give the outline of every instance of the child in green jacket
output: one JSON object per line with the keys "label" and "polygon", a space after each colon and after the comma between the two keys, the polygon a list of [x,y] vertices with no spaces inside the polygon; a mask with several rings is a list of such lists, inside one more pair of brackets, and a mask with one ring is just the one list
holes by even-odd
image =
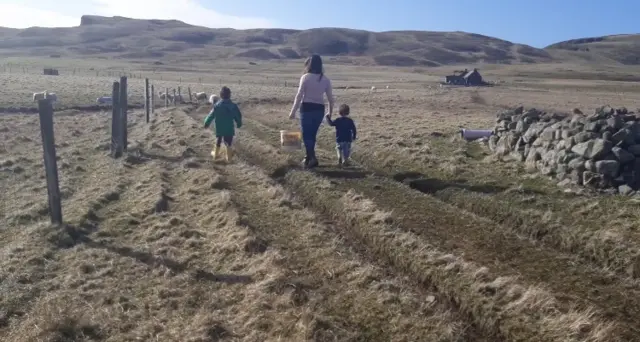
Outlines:
{"label": "child in green jacket", "polygon": [[231,90],[225,86],[220,90],[220,96],[221,100],[214,104],[211,111],[204,120],[204,127],[207,128],[214,122],[214,130],[216,138],[216,144],[211,153],[215,161],[220,155],[220,149],[223,140],[226,146],[226,160],[230,161],[233,155],[233,151],[231,146],[235,132],[235,128],[234,121],[239,129],[242,125],[242,116],[238,106],[233,102],[231,100]]}

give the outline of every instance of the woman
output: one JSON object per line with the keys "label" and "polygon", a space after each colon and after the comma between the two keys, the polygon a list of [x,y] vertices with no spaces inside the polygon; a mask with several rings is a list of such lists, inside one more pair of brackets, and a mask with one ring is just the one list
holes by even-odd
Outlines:
{"label": "woman", "polygon": [[302,138],[305,146],[306,154],[304,161],[304,166],[310,168],[318,166],[318,161],[315,154],[316,135],[325,115],[324,94],[326,94],[329,105],[329,109],[327,115],[330,117],[332,113],[334,104],[331,82],[323,73],[323,66],[321,57],[315,54],[305,60],[305,72],[300,79],[299,86],[295,100],[289,116],[290,119],[294,119],[297,111],[300,109],[300,119]]}

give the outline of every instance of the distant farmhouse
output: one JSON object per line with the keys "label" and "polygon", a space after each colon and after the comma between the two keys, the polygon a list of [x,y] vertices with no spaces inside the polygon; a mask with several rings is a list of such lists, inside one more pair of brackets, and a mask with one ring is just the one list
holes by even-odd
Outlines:
{"label": "distant farmhouse", "polygon": [[445,84],[457,85],[474,86],[484,85],[483,79],[478,70],[475,68],[471,71],[466,69],[462,71],[454,71],[453,75],[449,75],[445,77]]}

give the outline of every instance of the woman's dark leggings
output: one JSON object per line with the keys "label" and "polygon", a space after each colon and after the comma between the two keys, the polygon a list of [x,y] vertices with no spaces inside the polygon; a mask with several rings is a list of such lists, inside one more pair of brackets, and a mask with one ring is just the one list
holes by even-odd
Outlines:
{"label": "woman's dark leggings", "polygon": [[300,112],[300,122],[302,135],[302,139],[304,143],[306,152],[307,160],[316,159],[315,149],[316,141],[316,137],[320,126],[324,117],[324,111],[311,111],[307,112]]}
{"label": "woman's dark leggings", "polygon": [[227,146],[231,146],[233,140],[233,136],[218,136],[216,142],[216,146],[219,147],[221,146],[223,139],[226,145]]}

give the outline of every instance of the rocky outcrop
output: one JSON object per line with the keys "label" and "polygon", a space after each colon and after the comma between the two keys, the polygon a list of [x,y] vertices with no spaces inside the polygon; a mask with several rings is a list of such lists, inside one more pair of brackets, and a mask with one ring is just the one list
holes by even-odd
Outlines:
{"label": "rocky outcrop", "polygon": [[539,172],[547,176],[554,177],[565,185],[574,184],[624,194],[631,194],[640,188],[640,117],[624,108],[615,109],[608,106],[598,108],[590,117],[574,110],[574,114],[546,113],[533,108],[526,110],[522,107],[498,113],[494,134],[489,140],[489,148],[500,157],[509,157],[524,163],[526,171]]}

